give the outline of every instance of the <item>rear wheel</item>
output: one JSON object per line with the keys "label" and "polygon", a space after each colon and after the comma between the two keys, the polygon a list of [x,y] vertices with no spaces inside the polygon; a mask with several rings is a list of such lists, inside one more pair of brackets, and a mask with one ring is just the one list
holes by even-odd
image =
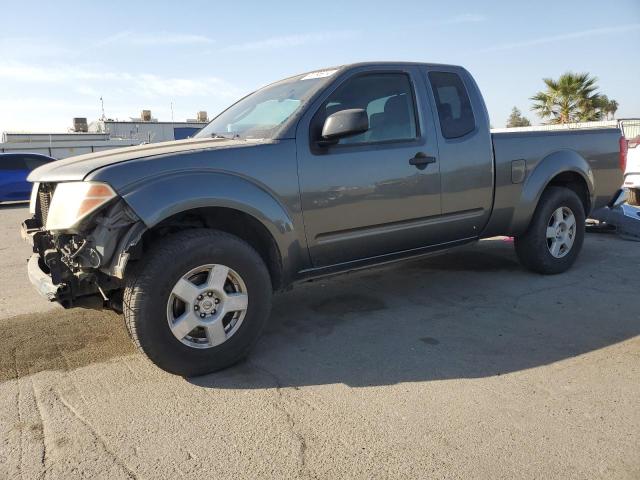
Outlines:
{"label": "rear wheel", "polygon": [[240,239],[223,232],[207,230],[191,230],[170,236],[152,247],[145,255],[145,259],[132,270],[126,281],[123,305],[125,320],[134,343],[157,365],[168,372],[185,376],[201,375],[230,366],[246,356],[259,337],[269,315],[272,294],[270,276],[263,261],[256,251]]}
{"label": "rear wheel", "polygon": [[581,249],[584,240],[585,224],[585,215],[582,203],[575,192],[563,187],[549,187],[544,192],[527,230],[524,234],[515,238],[515,246],[517,255],[521,263],[530,270],[544,274],[555,274],[564,272],[574,263]]}

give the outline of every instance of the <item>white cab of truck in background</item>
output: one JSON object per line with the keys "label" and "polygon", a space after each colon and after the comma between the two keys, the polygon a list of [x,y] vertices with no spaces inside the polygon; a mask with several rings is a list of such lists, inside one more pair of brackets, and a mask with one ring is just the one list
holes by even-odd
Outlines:
{"label": "white cab of truck in background", "polygon": [[636,206],[640,206],[640,120],[636,119],[632,120],[621,120],[620,122],[627,144],[626,166],[625,170],[623,187],[628,189],[628,203]]}

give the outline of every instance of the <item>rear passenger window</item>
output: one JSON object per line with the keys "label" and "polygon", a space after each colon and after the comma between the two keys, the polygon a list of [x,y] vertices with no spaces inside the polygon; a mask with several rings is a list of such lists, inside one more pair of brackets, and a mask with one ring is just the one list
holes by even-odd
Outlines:
{"label": "rear passenger window", "polygon": [[475,129],[475,120],[467,91],[460,77],[456,73],[440,72],[429,72],[429,79],[435,96],[437,109],[443,137],[449,139],[461,137],[471,132]]}

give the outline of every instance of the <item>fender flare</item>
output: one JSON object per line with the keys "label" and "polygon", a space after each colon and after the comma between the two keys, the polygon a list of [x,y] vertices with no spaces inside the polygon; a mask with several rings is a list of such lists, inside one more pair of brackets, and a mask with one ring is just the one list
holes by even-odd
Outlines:
{"label": "fender flare", "polygon": [[[121,196],[146,227],[144,231],[152,228],[171,216],[186,211],[199,208],[216,207],[229,208],[246,214],[252,217],[264,226],[271,236],[280,254],[283,280],[287,281],[294,277],[293,265],[306,264],[305,245],[301,244],[293,220],[284,205],[265,187],[239,175],[220,171],[205,170],[169,172],[152,178],[147,178],[126,187],[121,192]],[[140,232],[134,240],[129,245],[136,244],[141,235]]]}
{"label": "fender flare", "polygon": [[573,150],[559,150],[548,155],[541,160],[527,177],[518,203],[514,211],[510,231],[511,235],[516,235],[526,230],[537,207],[543,192],[554,178],[563,173],[570,172],[577,173],[584,181],[587,187],[591,203],[593,204],[595,188],[595,184],[593,172],[586,160]]}

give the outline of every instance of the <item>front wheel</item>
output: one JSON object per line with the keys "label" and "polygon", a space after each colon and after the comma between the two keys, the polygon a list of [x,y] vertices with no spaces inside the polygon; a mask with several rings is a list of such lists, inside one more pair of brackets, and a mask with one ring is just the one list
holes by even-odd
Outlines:
{"label": "front wheel", "polygon": [[521,264],[533,271],[544,274],[554,274],[561,273],[570,268],[575,261],[581,249],[584,240],[585,228],[585,213],[582,203],[576,193],[568,188],[560,187],[549,187],[544,192],[527,230],[524,234],[515,238],[515,249]]}
{"label": "front wheel", "polygon": [[202,229],[187,231],[172,235],[154,245],[127,276],[123,302],[125,322],[135,344],[158,366],[168,372],[184,376],[201,375],[228,367],[245,357],[260,335],[270,312],[272,290],[270,277],[264,262],[255,250],[241,239],[223,232]]}

